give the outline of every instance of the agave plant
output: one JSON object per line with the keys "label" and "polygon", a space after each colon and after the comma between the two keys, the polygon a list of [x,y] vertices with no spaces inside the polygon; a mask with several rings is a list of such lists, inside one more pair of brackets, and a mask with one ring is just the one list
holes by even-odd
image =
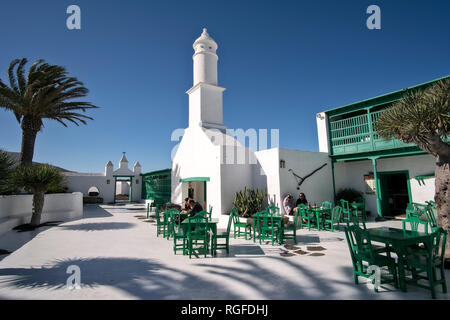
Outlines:
{"label": "agave plant", "polygon": [[244,190],[237,192],[234,199],[233,204],[238,210],[240,215],[244,217],[250,217],[254,214],[262,210],[262,206],[264,202],[267,197],[267,190],[249,189],[248,190],[245,186]]}

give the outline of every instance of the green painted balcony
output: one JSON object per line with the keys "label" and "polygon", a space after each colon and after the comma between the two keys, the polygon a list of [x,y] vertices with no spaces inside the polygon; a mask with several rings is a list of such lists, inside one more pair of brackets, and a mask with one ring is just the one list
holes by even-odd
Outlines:
{"label": "green painted balcony", "polygon": [[[328,136],[331,156],[340,156],[358,154],[370,154],[372,152],[378,152],[389,151],[389,153],[401,152],[407,150],[414,152],[419,151],[418,147],[414,143],[406,144],[396,139],[392,139],[387,141],[379,137],[374,129],[374,126],[380,115],[394,103],[402,98],[408,93],[425,90],[436,82],[443,79],[449,78],[450,76],[446,76],[441,78],[401,90],[397,91],[330,110],[325,112],[328,117]],[[446,141],[450,141],[449,136]]]}
{"label": "green painted balcony", "polygon": [[365,109],[363,114],[339,120],[330,120],[329,126],[330,134],[330,143],[332,151],[332,155],[338,155],[360,153],[409,147],[415,144],[406,144],[396,139],[394,139],[387,141],[379,137],[373,128],[374,124],[384,110],[373,112],[367,112]]}

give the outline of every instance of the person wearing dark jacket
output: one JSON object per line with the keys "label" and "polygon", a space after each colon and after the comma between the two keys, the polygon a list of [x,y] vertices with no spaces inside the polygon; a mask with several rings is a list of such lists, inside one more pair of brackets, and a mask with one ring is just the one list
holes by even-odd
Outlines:
{"label": "person wearing dark jacket", "polygon": [[201,205],[199,203],[192,199],[189,200],[189,205],[191,209],[187,212],[189,217],[191,217],[195,216],[196,213],[203,211],[203,209]]}
{"label": "person wearing dark jacket", "polygon": [[295,206],[298,207],[298,205],[303,204],[307,205],[308,203],[304,193],[300,193],[299,195],[299,199],[297,199],[296,204]]}

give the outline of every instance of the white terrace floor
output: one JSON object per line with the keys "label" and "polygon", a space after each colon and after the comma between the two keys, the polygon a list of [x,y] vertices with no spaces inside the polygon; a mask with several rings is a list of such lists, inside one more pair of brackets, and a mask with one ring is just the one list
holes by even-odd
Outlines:
{"label": "white terrace floor", "polygon": [[[156,237],[156,226],[135,217],[146,214],[143,205],[131,205],[122,206],[85,206],[85,214],[83,219],[64,223],[58,226],[42,228],[38,231],[18,233],[11,231],[0,238],[0,248],[10,250],[12,254],[0,256],[0,299],[301,299],[431,299],[430,291],[409,286],[407,294],[389,285],[381,287],[379,294],[367,287],[362,279],[359,285],[354,285],[351,262],[343,232],[322,232],[302,230],[298,232],[298,246],[306,252],[308,246],[321,246],[325,248],[323,256],[296,255],[283,258],[280,253],[287,251],[283,246],[259,245],[250,240],[232,239],[230,255],[221,252],[217,258],[189,258],[180,254],[174,255],[171,241]],[[67,267],[75,264],[81,268],[81,290],[70,290],[66,288]],[[401,227],[399,220],[381,223],[369,223],[368,227],[387,225]],[[444,295],[438,287],[438,299],[450,299],[450,294]],[[450,279],[448,270],[446,279]]]}

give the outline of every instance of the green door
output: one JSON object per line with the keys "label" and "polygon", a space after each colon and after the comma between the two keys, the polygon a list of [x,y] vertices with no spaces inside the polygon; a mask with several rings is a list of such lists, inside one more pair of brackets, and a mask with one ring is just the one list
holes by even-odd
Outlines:
{"label": "green door", "polygon": [[381,212],[383,216],[395,216],[405,214],[407,204],[412,201],[409,178],[409,171],[394,171],[392,172],[378,172],[377,190],[379,194],[381,206]]}

